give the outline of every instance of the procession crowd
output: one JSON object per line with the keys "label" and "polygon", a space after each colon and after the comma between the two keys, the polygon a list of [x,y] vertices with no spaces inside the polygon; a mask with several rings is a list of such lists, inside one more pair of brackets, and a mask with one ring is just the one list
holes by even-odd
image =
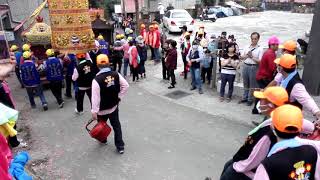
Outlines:
{"label": "procession crowd", "polygon": [[[222,32],[220,36],[207,33],[204,26],[200,26],[195,32],[188,32],[186,26],[181,28],[182,34],[178,41],[168,39],[165,30],[160,30],[158,22],[153,22],[148,26],[141,24],[139,33],[135,34],[132,28],[126,27],[123,34],[116,31],[115,42],[106,42],[100,34],[95,41],[96,48],[88,52],[75,54],[69,53],[61,53],[52,49],[46,49],[47,59],[42,62],[32,53],[30,45],[24,44],[21,49],[14,44],[10,49],[14,56],[15,62],[13,62],[17,78],[28,95],[31,108],[36,108],[35,96],[39,97],[44,111],[48,110],[49,106],[43,91],[43,83],[46,81],[60,109],[64,106],[63,88],[65,84],[65,98],[72,98],[73,93],[76,100],[75,114],[81,115],[84,111],[83,103],[85,94],[88,96],[91,106],[92,119],[108,121],[109,119],[113,128],[115,145],[119,153],[123,155],[125,144],[122,137],[121,125],[119,119],[119,103],[129,89],[128,81],[131,76],[133,84],[147,77],[145,64],[148,60],[148,50],[155,65],[162,64],[162,79],[170,81],[169,89],[176,88],[176,71],[180,52],[184,66],[181,75],[186,80],[191,75],[191,90],[198,90],[199,94],[203,94],[203,84],[213,82],[212,74],[217,72],[221,81],[220,101],[231,102],[233,95],[233,88],[238,70],[241,65],[244,90],[244,94],[238,104],[253,105],[252,114],[261,114],[265,116],[263,122],[253,122],[258,126],[250,132],[245,143],[226,165],[221,176],[221,180],[244,179],[253,179],[257,180],[268,179],[320,179],[320,143],[309,139],[314,136],[308,136],[309,140],[298,137],[302,134],[313,134],[319,127],[320,109],[305,88],[297,70],[298,63],[296,57],[297,42],[293,41],[287,41],[281,45],[279,39],[273,35],[268,41],[269,48],[265,51],[259,44],[260,36],[259,32],[252,32],[250,44],[241,51],[233,35],[227,36],[227,32]],[[9,73],[1,73],[0,102],[11,109],[16,109],[12,94],[8,85],[5,80]],[[8,140],[11,147],[16,147],[20,143],[15,135],[4,134],[5,128],[2,133]],[[303,118],[302,109],[309,110],[317,119],[314,124]],[[277,52],[280,46],[282,50],[281,56],[277,58]],[[11,123],[11,131],[16,128],[15,123]],[[45,72],[45,81],[41,77],[41,72]],[[227,83],[229,87],[228,93],[224,93]],[[107,143],[106,139],[101,143]]]}

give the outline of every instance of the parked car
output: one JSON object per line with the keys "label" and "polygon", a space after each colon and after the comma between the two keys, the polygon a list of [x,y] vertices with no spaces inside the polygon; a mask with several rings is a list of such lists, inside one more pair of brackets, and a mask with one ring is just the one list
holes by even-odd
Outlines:
{"label": "parked car", "polygon": [[181,28],[184,26],[187,26],[189,32],[194,30],[194,27],[195,21],[187,11],[183,9],[174,9],[169,11],[164,15],[163,20],[164,27],[168,29],[169,33],[174,32],[181,32]]}

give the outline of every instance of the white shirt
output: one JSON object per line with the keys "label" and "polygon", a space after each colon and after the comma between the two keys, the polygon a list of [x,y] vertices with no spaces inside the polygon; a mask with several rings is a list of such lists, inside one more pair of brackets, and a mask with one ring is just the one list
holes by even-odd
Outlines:
{"label": "white shirt", "polygon": [[[250,46],[245,49],[243,53],[243,55],[249,54],[247,53],[250,51],[252,51],[252,54],[253,58],[258,59],[260,62],[262,58],[264,51],[263,53],[263,48],[258,45],[257,45],[254,47],[250,45]],[[244,63],[247,64],[251,65],[252,64],[257,64],[253,59],[249,58],[248,58],[246,59],[245,59]]]}
{"label": "white shirt", "polygon": [[163,5],[159,5],[158,8],[158,9],[160,13],[161,14],[165,14],[164,9],[165,9]]}

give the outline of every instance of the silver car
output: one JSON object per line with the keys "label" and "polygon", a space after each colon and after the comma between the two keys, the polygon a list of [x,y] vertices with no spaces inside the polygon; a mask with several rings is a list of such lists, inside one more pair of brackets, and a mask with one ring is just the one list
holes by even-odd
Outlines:
{"label": "silver car", "polygon": [[169,32],[181,32],[181,28],[184,26],[187,26],[189,32],[194,30],[194,27],[195,21],[187,11],[183,9],[174,9],[172,10],[167,11],[163,18],[164,27],[166,27],[167,28]]}

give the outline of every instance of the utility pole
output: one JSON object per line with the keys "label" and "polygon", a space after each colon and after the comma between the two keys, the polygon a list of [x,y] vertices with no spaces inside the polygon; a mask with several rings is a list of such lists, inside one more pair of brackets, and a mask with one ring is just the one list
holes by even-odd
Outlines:
{"label": "utility pole", "polygon": [[136,17],[136,28],[135,31],[136,29],[136,34],[139,34],[139,29],[140,25],[139,18],[139,0],[135,0],[135,9],[136,13],[135,11]]}
{"label": "utility pole", "polygon": [[123,21],[125,16],[126,17],[127,16],[125,8],[125,3],[126,5],[125,1],[127,0],[121,0],[122,9]]}
{"label": "utility pole", "polygon": [[320,44],[320,2],[319,0],[316,3],[314,11],[313,21],[310,34],[309,44],[307,53],[307,57],[304,64],[303,79],[305,85],[309,93],[313,95],[319,95],[320,93],[320,52],[319,50]]}

